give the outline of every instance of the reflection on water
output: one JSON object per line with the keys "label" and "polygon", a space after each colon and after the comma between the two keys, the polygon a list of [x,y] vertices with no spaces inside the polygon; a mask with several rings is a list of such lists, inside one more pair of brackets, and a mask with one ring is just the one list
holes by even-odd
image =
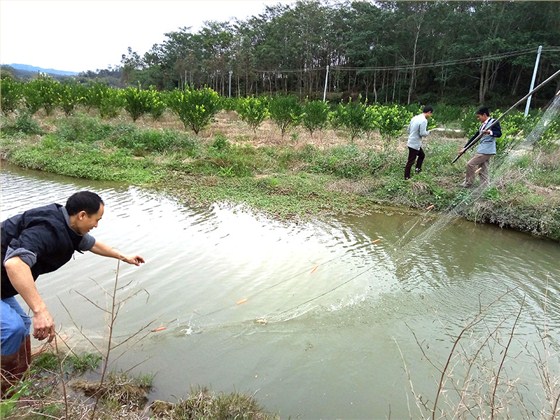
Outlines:
{"label": "reflection on water", "polygon": [[[560,327],[558,244],[507,231],[452,219],[427,240],[414,240],[438,220],[434,214],[411,216],[395,212],[312,222],[280,222],[237,208],[217,204],[209,208],[192,208],[167,197],[132,187],[78,181],[4,168],[2,175],[2,219],[36,205],[65,201],[73,191],[89,188],[99,193],[106,203],[105,215],[93,235],[123,251],[142,254],[147,262],[142,267],[118,266],[121,306],[116,333],[120,341],[149,324],[148,330],[158,328],[117,362],[122,369],[141,363],[136,371],[156,373],[154,399],[185,395],[191,385],[206,385],[217,391],[258,391],[256,398],[270,410],[279,412],[283,418],[340,418],[411,417],[406,401],[412,399],[406,368],[416,390],[433,398],[438,373],[432,364],[441,367],[460,329],[494,300],[480,331],[488,331],[497,323],[508,327],[523,304],[523,310],[516,328],[516,355],[526,346],[540,342],[539,327],[554,330]],[[110,290],[116,278],[117,262],[87,253],[76,257],[59,271],[39,278],[38,285],[57,321],[58,328],[76,345],[86,345],[78,329],[94,342],[104,337],[106,321],[99,308],[106,304],[105,290]],[[529,357],[518,356],[511,375],[528,375],[531,382],[528,394],[535,396],[539,381]]]}

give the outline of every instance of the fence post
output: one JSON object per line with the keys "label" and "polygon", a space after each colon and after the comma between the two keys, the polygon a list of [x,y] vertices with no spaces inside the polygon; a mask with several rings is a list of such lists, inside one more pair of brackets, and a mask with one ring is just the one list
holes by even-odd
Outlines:
{"label": "fence post", "polygon": [[325,81],[323,97],[323,101],[326,101],[326,95],[328,82],[329,70],[329,65],[327,65],[326,68],[326,72]]}
{"label": "fence post", "polygon": [[[529,92],[532,91],[534,86],[538,67],[541,53],[542,49],[542,46],[539,46],[538,49],[535,65],[531,82]],[[526,104],[524,116],[527,117],[528,115],[532,96],[533,95],[529,96]]]}

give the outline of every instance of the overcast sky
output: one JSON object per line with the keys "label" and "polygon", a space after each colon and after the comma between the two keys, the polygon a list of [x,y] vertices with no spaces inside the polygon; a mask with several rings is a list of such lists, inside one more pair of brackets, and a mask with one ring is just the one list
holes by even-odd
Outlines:
{"label": "overcast sky", "polygon": [[44,68],[79,72],[89,70],[103,69],[120,64],[121,55],[127,53],[128,47],[142,55],[154,45],[164,42],[165,33],[175,31],[182,27],[192,27],[192,32],[197,32],[205,21],[225,21],[235,17],[241,20],[262,13],[267,5],[272,6],[282,3],[295,4],[294,0],[96,0],[0,0],[0,64],[26,64]]}

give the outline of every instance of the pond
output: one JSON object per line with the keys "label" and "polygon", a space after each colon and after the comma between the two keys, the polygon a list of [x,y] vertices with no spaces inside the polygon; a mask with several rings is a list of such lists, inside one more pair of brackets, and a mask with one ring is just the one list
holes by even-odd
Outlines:
{"label": "pond", "polygon": [[[139,268],[88,253],[78,254],[59,271],[40,277],[37,285],[57,323],[57,330],[73,349],[91,349],[92,343],[101,347],[108,334],[107,299],[118,280],[117,301],[120,309],[114,328],[114,343],[126,342],[112,352],[113,368],[140,374],[155,374],[151,398],[175,401],[200,385],[217,392],[242,392],[254,395],[261,405],[284,418],[415,418],[429,416],[435,401],[447,418],[461,415],[461,400],[480,414],[504,404],[500,413],[534,418],[551,411],[542,372],[559,379],[558,332],[560,325],[560,245],[524,234],[424,212],[416,215],[388,208],[368,215],[302,222],[274,220],[236,205],[216,204],[208,208],[191,207],[171,197],[134,187],[72,179],[4,166],[1,173],[3,219],[31,207],[64,200],[76,190],[91,189],[105,200],[105,215],[92,235],[127,254],[140,253],[147,261]],[[445,382],[439,384],[445,366]]]}

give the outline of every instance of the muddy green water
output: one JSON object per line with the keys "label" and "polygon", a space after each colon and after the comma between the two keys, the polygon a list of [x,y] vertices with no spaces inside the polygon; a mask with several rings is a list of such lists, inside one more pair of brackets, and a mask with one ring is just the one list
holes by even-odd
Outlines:
{"label": "muddy green water", "polygon": [[[498,402],[508,401],[500,414],[536,418],[551,409],[541,377],[544,370],[559,379],[558,332],[560,325],[560,245],[527,235],[451,219],[432,233],[421,237],[438,220],[430,214],[411,215],[389,210],[362,217],[350,217],[301,223],[279,222],[240,208],[217,204],[209,208],[192,208],[167,197],[132,187],[80,181],[3,166],[1,219],[34,206],[55,202],[63,203],[74,190],[89,189],[99,192],[106,204],[105,215],[93,235],[127,253],[140,253],[148,262],[140,268],[121,264],[118,271],[120,310],[115,329],[117,343],[143,331],[114,352],[114,368],[155,374],[152,398],[176,401],[198,384],[219,392],[239,391],[253,394],[265,408],[285,418],[422,418],[431,414],[419,407],[418,398],[432,408],[442,369],[461,330],[482,311],[484,318],[463,334],[449,368],[450,375],[438,404],[448,418],[456,416],[458,393],[467,377],[473,400],[489,400],[496,373],[500,374],[499,384],[518,381],[514,389],[498,388]],[[75,349],[88,348],[90,341],[102,347],[107,331],[107,316],[99,309],[108,303],[104,291],[113,290],[118,262],[88,253],[77,256],[59,271],[41,277],[37,284],[55,318],[60,333]],[[488,413],[488,404],[477,412]]]}

